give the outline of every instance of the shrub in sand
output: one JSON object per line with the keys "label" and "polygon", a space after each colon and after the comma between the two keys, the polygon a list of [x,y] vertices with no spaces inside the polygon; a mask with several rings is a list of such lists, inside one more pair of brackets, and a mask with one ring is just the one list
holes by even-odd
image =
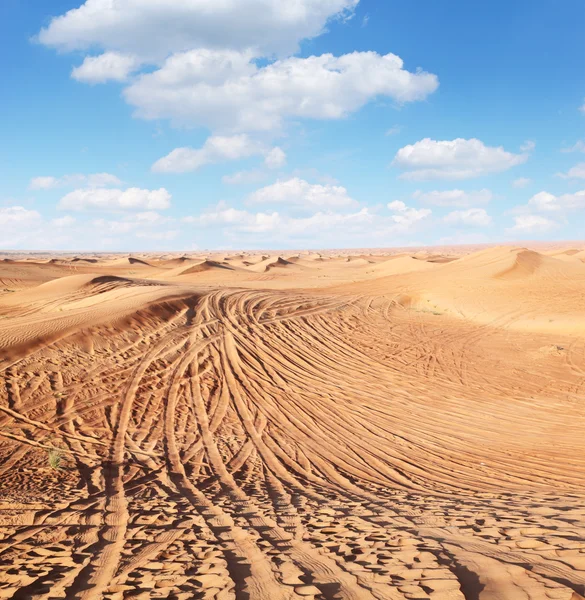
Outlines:
{"label": "shrub in sand", "polygon": [[61,450],[57,448],[52,448],[48,450],[48,463],[51,468],[56,470],[61,468],[61,464],[63,459],[63,454]]}

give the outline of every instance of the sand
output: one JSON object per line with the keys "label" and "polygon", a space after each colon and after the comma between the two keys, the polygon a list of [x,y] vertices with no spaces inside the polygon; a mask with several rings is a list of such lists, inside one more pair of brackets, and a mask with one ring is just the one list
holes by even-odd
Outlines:
{"label": "sand", "polygon": [[568,247],[451,248],[374,251],[97,255],[11,255],[0,266],[0,598],[86,599],[165,598],[252,599],[577,600],[585,596],[585,250],[576,245]]}

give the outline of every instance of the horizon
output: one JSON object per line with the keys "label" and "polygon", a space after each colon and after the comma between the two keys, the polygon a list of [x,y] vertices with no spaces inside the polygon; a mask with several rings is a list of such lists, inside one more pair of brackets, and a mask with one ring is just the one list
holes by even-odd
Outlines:
{"label": "horizon", "polygon": [[472,253],[483,249],[498,248],[516,248],[548,250],[576,250],[585,249],[585,240],[515,240],[490,243],[464,244],[449,244],[365,247],[361,246],[349,247],[336,247],[324,248],[316,247],[280,248],[276,247],[258,248],[235,247],[231,248],[201,248],[194,250],[179,249],[175,250],[123,250],[117,251],[87,250],[79,251],[74,249],[52,250],[26,249],[0,249],[0,256],[9,255],[53,256],[58,255],[100,256],[123,255],[180,255],[195,257],[205,254],[222,254],[231,255],[238,253],[253,255],[268,253],[273,255],[282,254],[338,253],[343,254],[358,252],[367,253],[371,256],[384,255],[400,251],[414,254],[421,252],[434,250],[445,252],[452,250],[454,254],[465,251]]}

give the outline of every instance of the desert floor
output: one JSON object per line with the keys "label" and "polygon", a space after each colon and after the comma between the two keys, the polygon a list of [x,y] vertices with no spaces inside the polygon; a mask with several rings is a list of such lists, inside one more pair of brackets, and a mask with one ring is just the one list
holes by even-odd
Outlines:
{"label": "desert floor", "polygon": [[578,600],[585,594],[585,251],[576,247],[449,248],[420,250],[166,255],[1,255],[0,264],[0,599],[202,598],[266,600],[291,599]]}

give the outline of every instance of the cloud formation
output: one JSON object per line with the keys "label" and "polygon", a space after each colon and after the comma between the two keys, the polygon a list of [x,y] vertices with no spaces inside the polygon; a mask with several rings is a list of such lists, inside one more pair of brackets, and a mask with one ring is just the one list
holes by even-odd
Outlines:
{"label": "cloud formation", "polygon": [[71,77],[76,80],[82,82],[92,84],[104,83],[110,81],[115,81],[122,82],[127,80],[130,74],[140,66],[140,62],[136,57],[115,52],[106,52],[97,56],[87,56],[81,65],[72,70]]}
{"label": "cloud formation", "polygon": [[37,211],[28,209],[21,206],[13,206],[9,207],[0,207],[0,226],[11,226],[21,224],[29,224],[34,222],[41,218],[41,216]]}
{"label": "cloud formation", "polygon": [[262,188],[249,195],[247,200],[248,204],[284,205],[290,208],[313,209],[332,209],[356,207],[358,203],[348,195],[347,190],[341,186],[325,184],[311,184],[305,180],[296,177],[285,180],[279,180],[273,184]]}
{"label": "cloud formation", "polygon": [[419,209],[411,208],[401,201],[395,201],[388,203],[387,208],[394,213],[390,218],[392,222],[406,229],[418,222],[428,218],[432,213],[432,209]]}
{"label": "cloud formation", "polygon": [[557,223],[551,219],[538,215],[521,215],[514,218],[514,225],[510,228],[506,229],[508,233],[517,234],[525,234],[542,233],[550,231],[558,227]]}
{"label": "cloud formation", "polygon": [[531,179],[523,177],[521,177],[516,179],[512,182],[512,186],[516,189],[522,189],[528,186],[532,181]]}
{"label": "cloud formation", "polygon": [[204,126],[216,130],[235,132],[279,130],[287,118],[342,119],[378,97],[388,97],[400,103],[422,100],[438,88],[437,76],[422,71],[414,73],[405,70],[401,59],[394,54],[380,55],[375,52],[356,52],[338,57],[328,54],[304,58],[292,57],[261,67],[249,62],[249,56],[236,54],[230,51],[193,50],[170,57],[159,70],[139,76],[124,92],[125,99],[136,108],[136,116],[147,119],[167,118],[177,125]]}
{"label": "cloud formation", "polygon": [[197,229],[217,227],[227,239],[248,245],[293,243],[320,247],[337,243],[341,238],[353,243],[365,244],[374,241],[382,245],[390,245],[401,236],[415,232],[431,211],[427,209],[412,212],[408,207],[400,214],[384,215],[367,208],[352,212],[319,211],[309,216],[293,217],[277,212],[253,212],[230,207],[222,204],[199,215],[184,217],[183,222]]}
{"label": "cloud formation", "polygon": [[253,140],[245,134],[231,136],[212,136],[207,139],[202,148],[197,149],[185,147],[177,148],[164,157],[155,162],[152,167],[153,172],[168,173],[181,173],[195,171],[206,165],[246,158],[255,155],[264,155],[268,157],[276,150],[283,154],[271,155],[272,163],[285,160],[285,155],[280,149],[274,148],[270,150],[266,150],[263,144]]}
{"label": "cloud formation", "polygon": [[104,187],[121,185],[122,181],[114,175],[107,173],[97,173],[88,175],[82,174],[75,174],[65,175],[61,177],[47,176],[42,176],[31,179],[29,186],[29,190],[47,190],[59,188],[80,186],[81,185],[89,187]]}
{"label": "cloud formation", "polygon": [[418,190],[411,196],[422,204],[432,205],[442,207],[452,207],[463,208],[486,204],[492,200],[493,196],[492,192],[488,189],[484,189],[473,191],[466,191],[459,189],[424,192]]}
{"label": "cloud formation", "polygon": [[477,208],[472,208],[467,210],[463,210],[453,211],[446,215],[443,220],[446,224],[454,226],[461,226],[484,227],[491,225],[492,221],[492,217],[487,213],[485,209]]}
{"label": "cloud formation", "polygon": [[585,179],[585,162],[582,162],[569,169],[567,173],[557,173],[557,176],[564,179]]}
{"label": "cloud formation", "polygon": [[87,0],[81,6],[51,20],[48,26],[40,31],[38,38],[41,43],[63,51],[85,50],[95,47],[138,56],[146,60],[155,62],[171,54],[194,48],[224,48],[239,51],[253,49],[256,56],[291,54],[297,51],[299,41],[320,35],[331,18],[348,16],[360,0],[297,0],[293,3],[274,0],[175,0]]}
{"label": "cloud formation", "polygon": [[76,211],[91,210],[114,211],[137,210],[155,210],[166,209],[170,207],[171,194],[165,189],[151,190],[135,188],[122,189],[87,188],[71,191],[59,201],[58,208],[64,210],[72,210]]}
{"label": "cloud formation", "polygon": [[528,159],[528,153],[516,154],[507,151],[502,147],[488,147],[481,141],[475,138],[469,139],[458,138],[450,141],[438,141],[426,138],[411,145],[407,145],[398,151],[393,161],[393,165],[405,171],[399,178],[409,180],[450,179],[454,180],[467,179],[504,171],[523,163]]}

